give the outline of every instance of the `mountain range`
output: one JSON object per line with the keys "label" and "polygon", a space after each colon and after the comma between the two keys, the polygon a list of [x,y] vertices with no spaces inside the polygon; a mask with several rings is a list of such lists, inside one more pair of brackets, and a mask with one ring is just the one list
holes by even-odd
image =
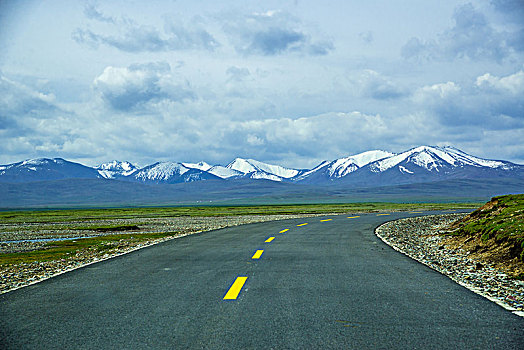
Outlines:
{"label": "mountain range", "polygon": [[250,159],[237,158],[225,166],[205,163],[169,162],[157,162],[140,168],[130,162],[114,161],[90,167],[60,158],[47,158],[33,159],[0,166],[0,208],[25,208],[87,206],[118,206],[220,203],[306,203],[372,201],[483,201],[493,196],[511,193],[522,193],[524,189],[524,166],[506,161],[485,159],[471,155],[452,147],[421,146],[399,153],[377,150],[369,151],[330,161],[324,161],[310,169],[294,169]]}
{"label": "mountain range", "polygon": [[49,159],[45,158],[26,160],[21,162],[0,166],[0,182],[19,183],[65,179],[92,179],[101,178],[150,184],[170,184],[209,180],[231,180],[247,179],[320,185],[334,183],[366,187],[438,181],[457,178],[464,179],[512,177],[523,178],[524,166],[505,161],[485,159],[473,156],[453,147],[420,146],[401,153],[395,153],[379,150],[368,151],[343,158],[323,162],[311,169],[295,169],[264,163],[256,160],[237,158],[225,166],[208,164],[204,162],[195,163],[173,162],[159,162],[140,168],[129,162],[114,161],[91,167],[58,158]]}

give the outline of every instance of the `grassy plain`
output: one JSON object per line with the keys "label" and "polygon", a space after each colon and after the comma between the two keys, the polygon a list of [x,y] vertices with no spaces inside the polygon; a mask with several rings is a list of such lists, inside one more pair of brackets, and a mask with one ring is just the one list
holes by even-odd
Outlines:
{"label": "grassy plain", "polygon": [[196,217],[212,217],[246,215],[275,215],[298,214],[313,214],[363,212],[393,211],[428,210],[446,210],[470,208],[478,208],[481,203],[397,203],[372,202],[368,203],[330,204],[271,205],[249,206],[203,206],[169,207],[116,208],[96,209],[35,210],[24,210],[0,212],[0,224],[7,223],[11,224],[63,222],[83,222],[93,220],[124,219],[175,217],[191,216]]}
{"label": "grassy plain", "polygon": [[102,255],[119,246],[124,244],[128,245],[156,239],[174,235],[174,233],[164,232],[166,233],[141,233],[136,235],[124,234],[117,234],[98,236],[90,238],[84,238],[72,240],[56,241],[52,241],[47,243],[39,249],[29,251],[21,252],[0,254],[0,266],[13,264],[50,261],[65,259],[72,256],[79,251],[91,251],[97,255]]}
{"label": "grassy plain", "polygon": [[[178,218],[206,218],[211,219],[220,217],[243,216],[321,214],[333,214],[371,212],[425,210],[450,210],[462,208],[477,208],[479,203],[353,203],[349,204],[274,205],[246,206],[211,206],[120,208],[94,209],[36,210],[25,210],[0,212],[0,243],[10,234],[16,233],[17,240],[41,238],[48,239],[56,238],[57,240],[36,244],[31,248],[15,252],[6,249],[0,255],[0,266],[21,263],[41,262],[64,259],[86,251],[99,254],[116,249],[120,245],[131,245],[179,234],[185,232],[175,231],[166,226],[166,232],[159,232],[156,228],[166,220],[174,220]],[[59,240],[78,236],[87,238]],[[155,222],[155,229],[150,225],[151,220]]]}

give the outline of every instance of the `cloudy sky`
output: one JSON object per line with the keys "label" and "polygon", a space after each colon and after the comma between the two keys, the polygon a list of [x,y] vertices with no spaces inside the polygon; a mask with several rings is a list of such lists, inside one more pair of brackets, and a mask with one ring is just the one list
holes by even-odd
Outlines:
{"label": "cloudy sky", "polygon": [[78,1],[74,0],[22,1],[1,0],[0,11],[0,165],[35,157],[60,157],[90,165],[114,159],[131,161],[143,166],[158,160],[201,161],[223,165],[238,156],[294,167],[311,167],[320,162],[372,149],[399,152],[418,145],[452,145],[474,155],[524,163],[524,3],[520,0],[444,1],[440,0],[366,1],[250,1]]}

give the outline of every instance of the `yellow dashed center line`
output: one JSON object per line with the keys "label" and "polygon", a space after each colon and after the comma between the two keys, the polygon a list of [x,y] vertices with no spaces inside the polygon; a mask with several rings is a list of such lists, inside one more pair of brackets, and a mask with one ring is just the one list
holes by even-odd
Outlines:
{"label": "yellow dashed center line", "polygon": [[279,232],[281,234],[286,232],[290,229],[284,229]]}
{"label": "yellow dashed center line", "polygon": [[264,241],[266,242],[264,243],[269,243],[275,239],[275,237],[270,237]]}
{"label": "yellow dashed center line", "polygon": [[346,217],[349,219],[358,218],[361,216],[350,216],[352,217]]}
{"label": "yellow dashed center line", "polygon": [[264,251],[265,250],[257,250],[253,256],[252,255],[252,259],[260,259],[260,258],[262,255]]}
{"label": "yellow dashed center line", "polygon": [[377,214],[377,216],[386,216],[391,214],[388,213],[383,213],[381,214]]}
{"label": "yellow dashed center line", "polygon": [[296,225],[298,227],[308,225],[308,223],[304,223]]}
{"label": "yellow dashed center line", "polygon": [[238,276],[224,297],[223,300],[232,300],[237,299],[238,296],[240,292],[248,277],[246,276]]}
{"label": "yellow dashed center line", "polygon": [[412,214],[418,214],[423,212],[409,212]]}
{"label": "yellow dashed center line", "polygon": [[320,220],[320,222],[325,222],[333,220],[331,219],[323,219],[325,220]]}

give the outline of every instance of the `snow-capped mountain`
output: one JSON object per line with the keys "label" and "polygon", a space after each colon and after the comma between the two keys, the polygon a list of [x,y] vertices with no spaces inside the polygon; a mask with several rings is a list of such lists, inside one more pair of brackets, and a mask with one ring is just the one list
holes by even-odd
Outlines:
{"label": "snow-capped mountain", "polygon": [[391,156],[380,161],[375,162],[370,166],[370,170],[374,172],[383,172],[389,169],[396,167],[402,172],[413,174],[413,170],[417,170],[414,166],[419,167],[431,172],[439,172],[448,168],[469,166],[478,167],[485,167],[495,169],[508,169],[512,167],[511,163],[499,161],[487,160],[472,156],[452,147],[420,146],[399,154]]}
{"label": "snow-capped mountain", "polygon": [[67,161],[61,158],[40,158],[36,159],[31,159],[16,163],[0,166],[0,182],[27,182],[38,181],[55,180],[69,178],[99,178],[100,176],[97,170],[77,163]]}
{"label": "snow-capped mountain", "polygon": [[115,160],[113,161],[101,164],[95,167],[100,175],[105,178],[111,179],[115,178],[128,176],[134,173],[138,168],[130,162],[124,161],[123,162]]}
{"label": "snow-capped mountain", "polygon": [[295,181],[318,182],[329,180],[335,180],[346,176],[364,166],[375,161],[396,155],[390,152],[379,150],[375,150],[371,151],[368,151],[351,156],[338,159],[331,161],[332,162],[324,161],[313,169],[305,172],[299,176],[295,178]]}
{"label": "snow-capped mountain", "polygon": [[290,179],[295,177],[303,171],[265,163],[251,159],[237,158],[227,165],[226,168],[242,173],[246,177],[254,179],[266,179],[276,181],[282,181],[285,179]]}
{"label": "snow-capped mountain", "polygon": [[338,184],[342,186],[371,187],[437,181],[451,179],[480,179],[510,177],[520,179],[524,178],[524,166],[505,161],[482,159],[452,147],[420,146],[397,154],[381,150],[369,151],[329,161],[325,161],[310,170],[305,169],[299,170],[266,163],[251,159],[237,158],[226,166],[209,164],[203,161],[198,163],[158,162],[139,169],[129,162],[114,161],[102,164],[93,168],[59,158],[48,159],[44,158],[36,159],[0,166],[0,182],[28,182],[67,179],[91,179],[104,178],[110,180],[130,181],[151,184],[168,184],[208,180],[224,181],[234,181],[238,179],[255,180],[263,179],[272,181],[319,185]]}
{"label": "snow-capped mountain", "polygon": [[212,167],[207,171],[210,173],[223,179],[238,178],[244,175],[242,172],[232,169],[219,165],[217,165]]}
{"label": "snow-capped mountain", "polygon": [[327,169],[330,177],[340,178],[372,162],[385,158],[393,156],[394,154],[386,151],[377,150],[373,151],[369,151],[345,158],[342,158],[334,161],[329,165]]}
{"label": "snow-capped mountain", "polygon": [[191,169],[195,169],[199,170],[208,171],[208,170],[213,167],[207,163],[203,161],[202,161],[198,163],[180,163],[185,167]]}
{"label": "snow-capped mountain", "polygon": [[352,184],[370,186],[415,183],[420,182],[428,182],[460,178],[466,179],[508,177],[522,177],[524,173],[524,166],[504,161],[482,159],[471,155],[452,147],[420,146],[392,156],[372,162],[354,172],[351,177],[346,177],[343,182]]}
{"label": "snow-capped mountain", "polygon": [[[194,168],[190,168],[181,163],[171,162],[158,162],[138,170],[131,175],[131,179],[137,181],[148,183],[153,183],[157,184],[162,183],[174,183],[198,181],[211,179],[215,180],[220,178],[196,167]],[[198,163],[198,167],[205,167],[205,164]],[[185,163],[190,166],[195,164]]]}

